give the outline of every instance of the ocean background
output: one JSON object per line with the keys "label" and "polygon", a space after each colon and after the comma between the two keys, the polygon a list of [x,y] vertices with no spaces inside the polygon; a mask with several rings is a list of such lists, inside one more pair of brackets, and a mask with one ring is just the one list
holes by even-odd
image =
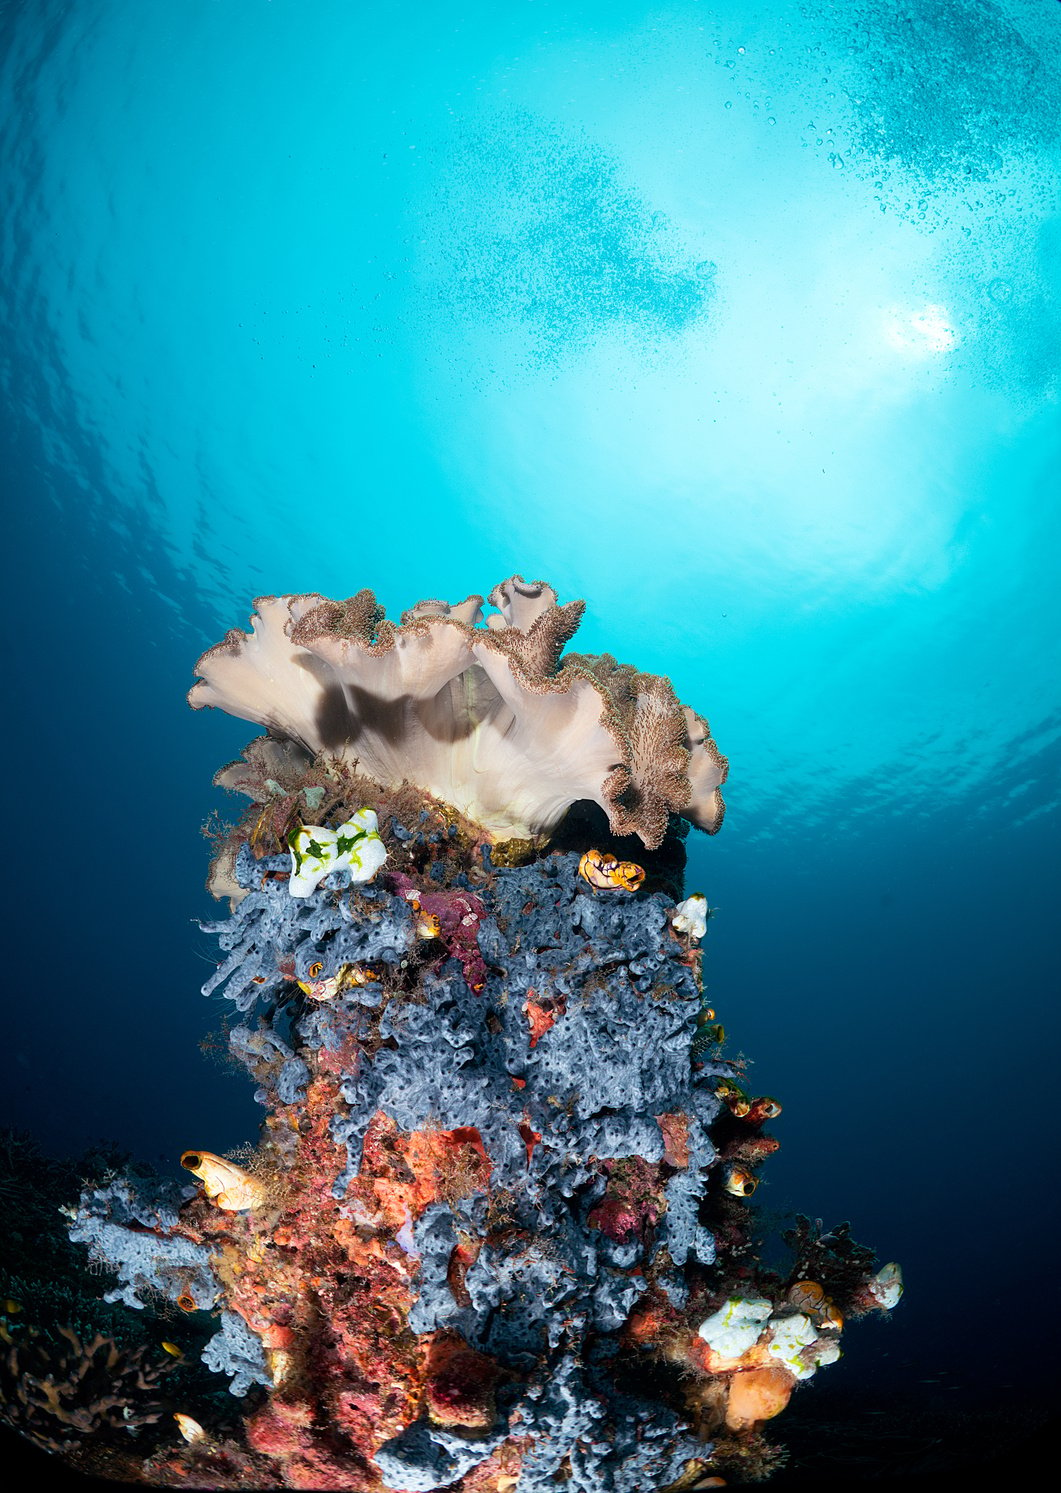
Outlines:
{"label": "ocean background", "polygon": [[254,1138],[261,1116],[248,1082],[216,1053],[222,1011],[197,993],[214,964],[203,821],[237,806],[210,783],[255,730],[184,702],[196,658],[267,593],[375,589],[392,617],[425,596],[459,600],[519,572],[589,604],[576,644],[669,676],[731,760],[723,831],[690,835],[688,884],[714,905],[704,968],[731,1051],[753,1059],[750,1082],[785,1106],[756,1205],[840,1222],[906,1272],[907,1294],[892,1318],[853,1325],[844,1352],[771,1428],[803,1457],[821,1482],[853,1436],[867,1481],[1014,1453],[1058,1396],[1058,843],[1061,596],[1061,6],[1041,0],[857,0],[831,4],[526,0],[368,5],[347,0],[8,0],[0,5],[0,357],[6,594],[6,1010],[0,1116],[64,1155],[106,1138],[174,1174],[186,1146],[222,1152]]}

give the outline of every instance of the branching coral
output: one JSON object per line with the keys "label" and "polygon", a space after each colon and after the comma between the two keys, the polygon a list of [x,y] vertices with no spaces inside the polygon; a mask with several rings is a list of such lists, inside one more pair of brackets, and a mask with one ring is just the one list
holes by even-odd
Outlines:
{"label": "branching coral", "polygon": [[[258,599],[250,635],[234,630],[200,659],[189,703],[197,708],[211,704],[266,727],[289,758],[294,751],[356,763],[359,773],[384,787],[410,782],[451,806],[498,840],[538,836],[553,829],[573,802],[590,799],[606,810],[614,834],[637,834],[648,847],[661,844],[672,812],[713,833],[725,810],[720,790],[728,768],[702,719],[678,701],[668,681],[617,663],[611,656],[561,655],[583,612],[582,601],[560,606],[551,587],[514,576],[491,591],[489,602],[498,609],[481,626],[483,599],[476,595],[457,605],[424,601],[403,614],[400,625],[387,621],[370,590],[338,603],[314,594]],[[225,774],[229,786],[242,786],[238,766]]]}
{"label": "branching coral", "polygon": [[158,1395],[159,1382],[170,1366],[160,1357],[153,1362],[143,1349],[121,1349],[113,1340],[98,1333],[91,1341],[82,1341],[73,1329],[61,1327],[47,1334],[28,1327],[16,1336],[0,1325],[0,1419],[48,1450],[63,1452],[77,1448],[85,1439],[119,1431],[128,1432],[158,1421],[164,1411]]}

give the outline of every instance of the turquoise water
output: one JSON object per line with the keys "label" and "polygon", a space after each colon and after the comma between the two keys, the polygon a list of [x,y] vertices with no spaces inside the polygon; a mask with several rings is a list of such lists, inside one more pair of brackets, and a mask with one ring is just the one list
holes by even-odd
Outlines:
{"label": "turquoise water", "polygon": [[196,995],[212,953],[193,921],[209,909],[199,825],[222,800],[209,779],[249,735],[235,721],[186,711],[194,658],[267,592],[375,589],[393,616],[425,595],[458,599],[520,571],[590,605],[577,644],[670,676],[731,758],[727,821],[717,840],[691,839],[691,879],[718,908],[707,949],[712,998],[759,1085],[785,1104],[763,1206],[853,1221],[856,1234],[905,1266],[909,1293],[891,1327],[863,1327],[834,1377],[938,1381],[922,1394],[1022,1396],[1015,1363],[1045,1373],[1053,1286],[1058,772],[1061,314],[1061,8],[1023,0],[814,5],[525,3],[378,8],[323,0],[27,0],[2,6],[0,285],[9,576],[10,999],[4,1115],[59,1148],[107,1135],[152,1158],[240,1144],[258,1124],[246,1083],[197,1051],[219,1016]]}

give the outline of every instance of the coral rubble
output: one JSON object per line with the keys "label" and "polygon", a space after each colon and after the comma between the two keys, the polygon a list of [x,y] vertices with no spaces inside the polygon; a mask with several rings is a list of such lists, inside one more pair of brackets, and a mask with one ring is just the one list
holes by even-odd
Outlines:
{"label": "coral rubble", "polygon": [[[84,1190],[70,1233],[118,1275],[110,1297],[140,1307],[148,1293],[216,1321],[203,1357],[247,1404],[239,1437],[192,1405],[144,1476],[177,1485],[540,1493],[562,1482],[585,1493],[710,1486],[720,1466],[765,1471],[774,1456],[760,1429],[818,1367],[835,1360],[844,1319],[897,1300],[898,1278],[839,1230],[826,1237],[799,1223],[790,1275],[758,1267],[751,1249],[748,1198],[774,1141],[762,1129],[780,1106],[744,1093],[702,992],[700,944],[710,911],[699,894],[681,901],[682,818],[717,829],[724,764],[699,717],[678,704],[669,684],[602,659],[559,657],[581,610],[516,577],[491,594],[500,612],[480,628],[480,602],[422,604],[388,625],[367,591],[343,605],[304,595],[260,601],[252,637],[234,633],[202,660],[192,704],[219,703],[270,728],[220,779],[253,801],[219,846],[211,885],[232,900],[231,916],[210,926],[223,956],[204,991],[229,1003],[231,1051],[254,1079],[266,1116],[260,1146],[237,1163],[197,1149],[182,1158],[202,1187],[115,1180]],[[374,836],[371,863],[334,848],[352,823]]]}

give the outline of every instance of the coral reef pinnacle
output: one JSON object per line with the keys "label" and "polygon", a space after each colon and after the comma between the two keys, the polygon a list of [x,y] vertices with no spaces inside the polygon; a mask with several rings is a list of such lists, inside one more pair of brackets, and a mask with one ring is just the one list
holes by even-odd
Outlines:
{"label": "coral reef pinnacle", "polygon": [[895,1304],[901,1281],[839,1227],[825,1235],[800,1218],[788,1274],[755,1261],[748,1200],[777,1141],[762,1131],[781,1106],[745,1092],[703,991],[700,946],[710,914],[702,894],[682,899],[682,815],[716,829],[725,767],[698,717],[677,703],[669,684],[601,658],[561,657],[582,608],[516,576],[490,594],[497,612],[480,627],[482,601],[420,603],[392,625],[367,590],[340,604],[314,595],[260,600],[251,636],[234,633],[203,658],[192,704],[218,704],[270,728],[218,777],[252,801],[241,822],[222,833],[210,884],[230,899],[230,916],[206,925],[222,952],[203,994],[227,1004],[229,1052],[251,1075],[266,1116],[259,1145],[232,1159],[195,1149],[181,1158],[203,1187],[116,1176],[84,1190],[69,1231],[116,1280],[107,1296],[140,1310],[150,1298],[214,1323],[202,1357],[245,1406],[236,1433],[205,1405],[182,1405],[172,1439],[145,1463],[151,1480],[175,1486],[460,1490],[464,1493],[632,1493],[707,1485],[722,1467],[761,1477],[779,1455],[761,1433],[801,1382],[838,1357],[844,1319]]}

